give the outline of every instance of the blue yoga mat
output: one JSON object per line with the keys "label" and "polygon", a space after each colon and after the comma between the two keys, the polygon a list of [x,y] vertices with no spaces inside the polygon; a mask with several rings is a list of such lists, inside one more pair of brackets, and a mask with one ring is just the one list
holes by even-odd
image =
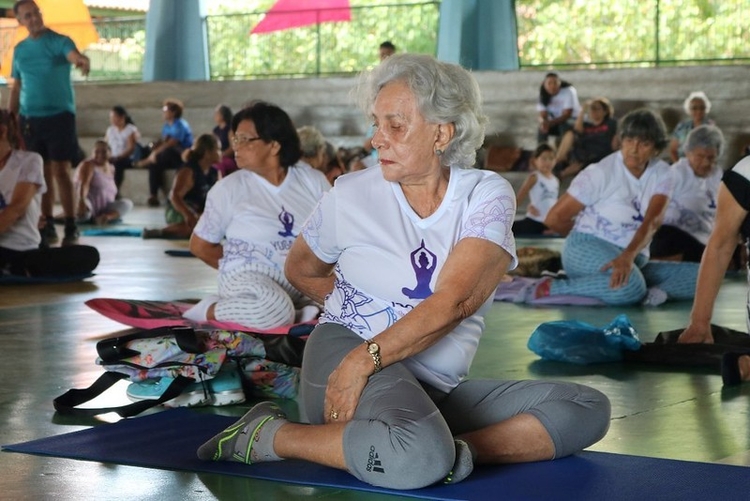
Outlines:
{"label": "blue yoga mat", "polygon": [[119,236],[140,237],[142,233],[142,228],[130,227],[103,227],[101,228],[89,228],[81,231],[81,236]]}
{"label": "blue yoga mat", "polygon": [[35,284],[46,284],[63,283],[78,282],[95,275],[92,273],[86,273],[86,274],[43,277],[30,277],[18,275],[0,275],[0,285],[12,285]]}
{"label": "blue yoga mat", "polygon": [[285,461],[247,465],[237,463],[200,461],[195,454],[197,448],[217,432],[233,423],[236,418],[195,412],[188,409],[173,409],[146,416],[128,419],[76,432],[14,445],[4,445],[3,449],[16,452],[163,469],[222,474],[304,485],[339,488],[442,500],[530,499],[621,500],[648,499],[699,500],[717,499],[728,500],[747,499],[746,489],[750,482],[750,468],[733,466],[670,460],[606,453],[584,452],[575,456],[553,461],[502,466],[478,467],[465,481],[452,485],[439,485],[412,491],[396,491],[372,486],[361,482],[345,472],[301,461]]}

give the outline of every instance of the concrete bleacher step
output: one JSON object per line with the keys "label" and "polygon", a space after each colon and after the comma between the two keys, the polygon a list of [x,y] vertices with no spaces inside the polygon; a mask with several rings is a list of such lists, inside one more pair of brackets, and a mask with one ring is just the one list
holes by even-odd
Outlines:
{"label": "concrete bleacher step", "polygon": [[[123,198],[127,198],[133,201],[134,205],[139,206],[143,206],[147,205],[149,194],[148,169],[139,169],[133,168],[126,170],[121,188],[120,193]],[[160,201],[164,204],[168,196],[169,191],[171,188],[176,171],[174,170],[166,170],[164,174],[164,180],[162,185],[162,189],[159,194]]]}

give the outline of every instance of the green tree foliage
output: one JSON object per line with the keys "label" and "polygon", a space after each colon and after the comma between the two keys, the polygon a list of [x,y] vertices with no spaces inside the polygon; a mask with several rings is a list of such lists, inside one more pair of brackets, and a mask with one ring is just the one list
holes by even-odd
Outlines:
{"label": "green tree foliage", "polygon": [[93,81],[98,80],[108,81],[113,80],[123,81],[132,80],[141,80],[144,54],[145,50],[145,23],[143,18],[116,18],[106,22],[97,23],[97,31],[99,35],[99,41],[88,47],[85,52],[91,60],[91,72],[88,77],[84,77],[78,72],[73,72],[73,79]]}
{"label": "green tree foliage", "polygon": [[[750,0],[516,0],[519,56],[523,67],[605,67],[733,63],[747,63],[750,59],[750,32],[747,28]],[[410,0],[351,0],[352,18],[350,22],[336,22],[266,34],[250,35],[250,31],[276,0],[222,0],[208,3],[207,27],[211,78],[216,80],[281,77],[351,75],[378,63],[377,48],[382,41],[391,40],[402,51],[436,54],[440,1]],[[145,22],[140,18],[96,21],[101,40],[86,51],[92,58],[92,71],[89,80],[141,80],[145,44]]]}
{"label": "green tree foliage", "polygon": [[378,60],[378,45],[385,40],[391,40],[402,51],[436,54],[437,28],[439,17],[439,2],[429,2],[374,5],[372,1],[365,6],[352,2],[351,22],[331,22],[279,32],[249,35],[250,30],[263,18],[265,8],[252,13],[210,15],[207,19],[209,39],[209,59],[212,79],[235,79],[239,78],[338,75],[349,75],[376,64]]}
{"label": "green tree foliage", "polygon": [[744,21],[750,11],[750,0],[641,0],[633,3],[620,0],[516,0],[519,54],[522,66],[576,66],[597,67],[678,64],[705,62],[746,62],[750,57],[750,33]]}

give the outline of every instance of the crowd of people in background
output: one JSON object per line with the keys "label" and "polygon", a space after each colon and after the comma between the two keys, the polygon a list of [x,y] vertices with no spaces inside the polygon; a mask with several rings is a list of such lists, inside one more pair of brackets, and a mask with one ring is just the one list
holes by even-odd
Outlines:
{"label": "crowd of people in background", "polygon": [[[602,438],[609,424],[609,401],[595,389],[565,383],[464,380],[483,331],[483,317],[504,274],[517,263],[515,236],[549,234],[565,237],[561,260],[565,276],[542,278],[528,292],[533,298],[583,295],[611,305],[660,304],[666,300],[698,298],[682,342],[710,342],[710,313],[724,272],[737,248],[737,233],[747,233],[749,165],[746,159],[726,175],[718,166],[725,139],[709,115],[711,104],[704,92],[690,93],[683,106],[689,118],[679,122],[670,135],[660,115],[646,108],[629,111],[618,123],[611,100],[596,96],[580,104],[577,89],[554,72],[546,75],[539,89],[537,139],[529,174],[517,194],[500,175],[472,168],[487,126],[477,82],[464,68],[419,55],[398,54],[390,41],[379,45],[380,64],[360,82],[359,93],[372,126],[360,147],[336,149],[315,126],[295,124],[283,108],[256,100],[234,113],[223,103],[213,111],[214,130],[194,134],[179,98],[163,99],[161,137],[147,144],[126,109],[113,105],[105,134],[87,158],[79,159],[71,67],[87,72],[90,64],[69,39],[46,28],[36,3],[26,0],[14,4],[15,14],[31,35],[15,48],[10,110],[0,110],[0,267],[3,273],[30,276],[91,273],[100,259],[95,248],[78,244],[78,224],[106,225],[125,217],[134,205],[120,193],[128,168],[149,169],[148,206],[159,208],[165,170],[177,171],[166,196],[165,227],[144,230],[144,238],[189,238],[191,252],[217,271],[218,289],[184,315],[193,321],[228,321],[255,329],[268,329],[322,317],[310,338],[302,369],[304,424],[293,423],[276,407],[263,403],[198,450],[201,459],[236,460],[240,450],[246,463],[296,457],[347,470],[367,483],[412,489],[440,481],[457,482],[471,473],[474,463],[548,460],[574,453]],[[386,444],[378,453],[400,467],[378,476],[365,466],[371,443]],[[64,236],[61,248],[49,248],[57,239],[52,208],[57,192],[63,211]],[[750,379],[750,357],[737,356],[731,363],[735,381]],[[514,222],[516,206],[529,198],[525,217]],[[386,391],[399,405],[383,401]],[[562,194],[561,180],[573,179]]]}

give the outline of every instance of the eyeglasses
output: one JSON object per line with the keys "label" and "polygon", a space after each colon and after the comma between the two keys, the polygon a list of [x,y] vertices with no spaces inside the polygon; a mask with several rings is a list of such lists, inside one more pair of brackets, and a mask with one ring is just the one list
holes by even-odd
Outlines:
{"label": "eyeglasses", "polygon": [[690,106],[690,110],[706,110],[706,107],[704,106]]}
{"label": "eyeglasses", "polygon": [[235,146],[243,146],[251,143],[258,140],[262,140],[262,137],[250,137],[238,135],[232,136],[232,144]]}

